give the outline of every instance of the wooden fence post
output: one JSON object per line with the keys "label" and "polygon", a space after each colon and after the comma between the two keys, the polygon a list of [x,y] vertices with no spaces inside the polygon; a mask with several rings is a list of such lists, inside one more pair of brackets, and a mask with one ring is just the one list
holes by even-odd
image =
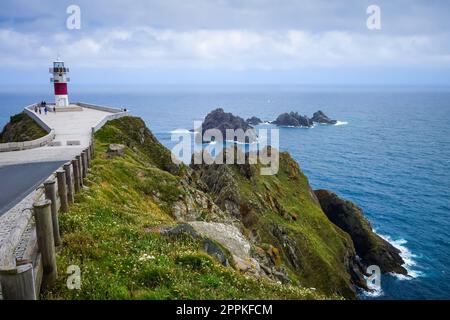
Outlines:
{"label": "wooden fence post", "polygon": [[45,199],[33,205],[36,224],[36,231],[39,250],[41,253],[43,269],[43,285],[46,286],[53,284],[57,277],[57,271],[55,250],[53,232],[53,227],[50,204],[51,206],[51,200]]}
{"label": "wooden fence post", "polygon": [[3,300],[36,300],[35,282],[33,266],[31,263],[27,264],[18,266],[13,269],[9,270],[0,270],[0,279],[2,290]]}
{"label": "wooden fence post", "polygon": [[87,174],[87,167],[86,152],[83,150],[81,153],[81,158],[83,166],[82,171],[82,175],[83,179],[86,178]]}
{"label": "wooden fence post", "polygon": [[80,180],[79,174],[79,170],[78,163],[76,159],[74,159],[71,161],[73,169],[74,176],[73,174],[74,186],[74,192],[77,193],[79,192],[81,188],[79,178]]}
{"label": "wooden fence post", "polygon": [[87,157],[88,167],[89,169],[91,162],[91,151],[89,146],[87,149],[86,147],[86,153]]}
{"label": "wooden fence post", "polygon": [[76,160],[78,163],[79,179],[80,186],[81,188],[84,184],[83,183],[83,174],[82,176],[83,169],[83,165],[81,155],[76,155]]}
{"label": "wooden fence post", "polygon": [[68,204],[67,191],[66,178],[66,174],[64,170],[60,169],[56,171],[57,176],[58,190],[58,194],[60,198],[61,208],[61,212],[68,212],[69,209]]}
{"label": "wooden fence post", "polygon": [[70,162],[69,162],[63,165],[65,166],[63,166],[65,173],[66,177],[67,191],[68,202],[71,203],[75,202],[74,201],[74,186],[72,176],[72,172],[71,167],[72,167]]}
{"label": "wooden fence post", "polygon": [[51,213],[53,230],[54,244],[55,246],[59,246],[61,243],[61,241],[59,229],[58,212],[57,207],[57,199],[56,184],[55,180],[51,179],[53,180],[48,180],[44,182],[45,195],[47,199],[51,201]]}
{"label": "wooden fence post", "polygon": [[92,139],[90,144],[91,152],[91,157],[94,158],[95,154],[94,146],[94,142]]}

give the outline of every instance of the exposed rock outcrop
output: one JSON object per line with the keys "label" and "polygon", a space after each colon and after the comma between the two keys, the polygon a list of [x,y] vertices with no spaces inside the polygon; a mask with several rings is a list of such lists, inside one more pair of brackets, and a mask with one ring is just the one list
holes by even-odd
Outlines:
{"label": "exposed rock outcrop", "polygon": [[[253,142],[257,140],[257,135],[252,126],[239,116],[236,116],[231,113],[224,112],[223,108],[218,108],[209,113],[202,124],[202,129],[201,131],[202,139],[204,139],[204,134],[206,130],[213,129],[218,129],[222,134],[223,140],[227,139],[226,132],[227,129],[237,130],[242,129],[243,131],[248,133],[248,136],[242,139],[241,141],[235,137],[227,137],[240,142]],[[199,131],[198,129],[195,130]]]}
{"label": "exposed rock outcrop", "polygon": [[306,127],[311,127],[313,124],[312,120],[310,119],[306,116],[302,116],[300,115],[296,112],[292,112],[288,113],[284,113],[279,115],[276,120],[271,123],[281,126]]}
{"label": "exposed rock outcrop", "polygon": [[324,212],[330,220],[332,222],[341,229],[349,234],[353,241],[357,253],[361,258],[363,263],[367,265],[378,265],[382,272],[393,272],[401,274],[407,274],[406,268],[402,267],[404,262],[400,255],[400,251],[385,240],[372,231],[372,228],[369,222],[364,216],[361,209],[351,202],[340,198],[333,192],[326,190],[316,190],[315,193]]}
{"label": "exposed rock outcrop", "polygon": [[316,122],[322,124],[336,124],[337,122],[337,120],[332,120],[321,111],[319,110],[312,115],[314,116],[310,119],[314,122]]}
{"label": "exposed rock outcrop", "polygon": [[232,225],[228,224],[212,222],[194,221],[181,224],[164,232],[171,235],[176,235],[182,233],[186,233],[195,238],[199,238],[203,239],[204,250],[219,261],[226,266],[230,264],[237,270],[243,273],[259,276],[265,274],[261,270],[259,262],[251,256],[251,250],[252,246],[238,228]]}
{"label": "exposed rock outcrop", "polygon": [[125,145],[121,144],[110,144],[108,147],[108,148],[107,152],[110,157],[117,156],[123,156],[125,153]]}

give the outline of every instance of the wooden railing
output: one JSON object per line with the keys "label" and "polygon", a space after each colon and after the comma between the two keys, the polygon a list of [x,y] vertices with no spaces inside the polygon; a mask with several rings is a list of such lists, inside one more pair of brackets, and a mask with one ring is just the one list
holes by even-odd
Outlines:
{"label": "wooden railing", "polygon": [[[126,110],[81,103],[77,103],[77,106],[111,112],[91,128],[91,137],[88,147],[73,159],[66,163],[57,170],[32,193],[24,198],[14,208],[24,208],[22,212],[13,218],[14,227],[0,245],[0,299],[38,299],[41,288],[51,285],[57,277],[57,272],[55,256],[55,247],[60,245],[60,238],[58,218],[59,213],[67,212],[74,200],[74,194],[82,190],[89,166],[94,156],[93,136],[107,121],[130,115]],[[41,127],[54,133],[36,114],[32,111],[34,104],[24,109]]]}
{"label": "wooden railing", "polygon": [[[0,277],[1,291],[3,299],[22,300],[31,300],[38,299],[41,289],[54,283],[58,275],[56,263],[56,247],[61,244],[58,215],[69,211],[70,206],[74,201],[74,194],[81,191],[94,155],[94,146],[91,139],[89,146],[73,159],[59,168],[42,184],[37,188],[33,201],[32,208],[27,208],[30,214],[24,214],[15,229],[10,234],[8,240],[2,244],[0,252]],[[24,243],[21,253],[17,255],[17,246]]]}

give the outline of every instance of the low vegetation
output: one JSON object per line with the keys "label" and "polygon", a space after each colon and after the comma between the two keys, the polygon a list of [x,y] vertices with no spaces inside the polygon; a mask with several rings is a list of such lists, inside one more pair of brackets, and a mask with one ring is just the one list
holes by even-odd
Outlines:
{"label": "low vegetation", "polygon": [[[265,277],[257,278],[240,273],[229,266],[224,266],[204,252],[200,241],[184,234],[169,236],[160,231],[164,228],[176,225],[179,219],[174,216],[172,204],[184,196],[189,188],[180,188],[186,175],[191,169],[182,165],[176,167],[170,160],[170,153],[153,136],[141,119],[128,117],[110,122],[95,135],[96,154],[87,178],[87,186],[76,196],[76,200],[69,213],[60,215],[60,224],[63,243],[57,254],[58,260],[59,278],[56,284],[44,293],[43,299],[314,299],[341,298],[337,293],[307,287],[315,281],[296,281],[286,284]],[[329,239],[331,248],[324,244],[322,234],[316,237],[306,236],[305,255],[313,256],[312,249],[306,250],[307,246],[319,247],[321,255],[310,260],[322,259],[326,264],[311,264],[304,278],[292,271],[294,279],[309,279],[313,267],[336,263],[333,254],[342,249],[339,245],[331,243],[342,236],[336,232],[333,238]],[[81,270],[81,290],[69,290],[66,285],[67,277],[65,273],[69,265],[78,265]],[[110,157],[107,152],[109,143],[120,143],[126,145],[125,156]],[[305,231],[312,235],[311,225],[303,223],[300,216],[299,221],[289,229],[289,233]],[[309,200],[305,200],[309,205],[303,209],[312,209],[311,215],[318,225],[323,222],[318,209],[310,207]],[[275,188],[289,178],[283,174],[270,188]],[[289,196],[283,204],[288,208],[295,205],[295,199]],[[333,271],[331,266],[314,270],[319,274]],[[272,221],[283,219],[269,214],[265,219]],[[267,182],[261,181],[256,187],[261,190]],[[242,187],[249,191],[250,187],[242,182]],[[330,228],[318,226],[325,232]],[[298,211],[299,216],[304,212]]]}
{"label": "low vegetation", "polygon": [[30,117],[26,113],[22,112],[11,117],[9,123],[5,126],[0,134],[0,143],[19,142],[35,140],[44,136],[48,133],[41,127]]}

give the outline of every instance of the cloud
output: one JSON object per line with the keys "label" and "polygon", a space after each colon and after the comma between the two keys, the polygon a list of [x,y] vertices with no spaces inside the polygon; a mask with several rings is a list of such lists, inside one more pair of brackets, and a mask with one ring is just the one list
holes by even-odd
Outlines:
{"label": "cloud", "polygon": [[86,76],[92,69],[101,69],[103,74],[111,74],[115,71],[132,74],[128,80],[138,77],[143,78],[153,72],[157,72],[156,81],[161,75],[176,74],[174,81],[178,80],[179,71],[192,72],[194,79],[197,71],[219,76],[219,72],[264,72],[283,77],[282,73],[296,71],[310,78],[316,74],[329,75],[332,69],[337,79],[354,68],[392,71],[394,67],[409,71],[406,80],[419,68],[430,70],[430,79],[434,70],[444,70],[450,67],[450,20],[446,18],[450,7],[450,1],[435,1],[431,4],[421,0],[375,1],[381,7],[382,31],[369,31],[366,27],[366,9],[372,0],[349,0],[344,2],[320,0],[194,0],[190,1],[172,0],[79,0],[75,2],[81,7],[82,30],[66,30],[66,7],[74,2],[69,0],[32,2],[25,0],[3,0],[0,9],[0,67],[5,83],[15,76],[19,80],[16,70],[35,70],[36,77],[59,54],[69,63],[73,70],[84,70]]}
{"label": "cloud", "polygon": [[383,32],[393,34],[403,34],[432,33],[450,30],[450,20],[446,18],[450,9],[450,2],[445,0],[438,1],[408,0],[348,0],[344,1],[314,0],[194,0],[187,1],[177,0],[79,0],[75,1],[67,0],[56,1],[52,0],[31,1],[27,0],[2,0],[0,8],[0,27],[13,27],[18,30],[27,31],[51,32],[60,31],[64,27],[67,5],[76,4],[81,7],[84,27],[94,29],[98,27],[121,28],[129,28],[143,26],[160,29],[183,30],[209,29],[213,30],[234,29],[243,29],[256,31],[269,30],[304,30],[312,32],[319,32],[337,30],[355,32],[364,32],[367,6],[375,3],[381,7],[383,23]]}
{"label": "cloud", "polygon": [[59,53],[66,60],[81,67],[98,68],[128,68],[167,69],[186,68],[243,70],[247,69],[276,70],[311,67],[374,66],[404,66],[420,64],[426,66],[450,64],[446,34],[424,35],[395,35],[373,34],[339,31],[312,32],[301,30],[274,30],[256,31],[235,29],[217,30],[199,30],[183,31],[138,27],[125,29],[97,29],[93,34],[78,36],[73,32],[58,33],[48,36],[5,29],[0,29],[0,64],[18,67],[29,67],[50,60]]}

